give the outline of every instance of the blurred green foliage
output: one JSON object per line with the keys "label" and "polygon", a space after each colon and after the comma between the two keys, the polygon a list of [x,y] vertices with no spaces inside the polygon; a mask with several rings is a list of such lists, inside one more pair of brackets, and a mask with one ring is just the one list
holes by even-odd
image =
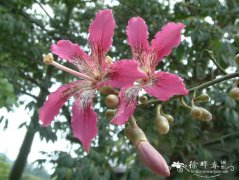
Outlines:
{"label": "blurred green foliage", "polygon": [[[84,47],[88,47],[87,38],[88,28],[97,11],[106,8],[112,8],[117,25],[112,49],[108,54],[115,59],[131,58],[130,48],[127,44],[125,32],[128,20],[134,16],[141,16],[147,23],[151,40],[160,28],[169,21],[182,22],[186,25],[183,43],[158,65],[158,69],[178,74],[183,77],[188,88],[195,86],[215,78],[222,74],[213,66],[204,50],[207,49],[213,51],[218,62],[224,69],[235,71],[235,65],[233,58],[238,51],[239,43],[239,21],[238,17],[239,7],[239,1],[235,0],[201,0],[169,1],[147,0],[119,0],[110,2],[91,0],[9,0],[10,1],[0,1],[0,107],[6,107],[10,110],[13,105],[21,105],[19,97],[25,94],[31,98],[30,102],[26,105],[28,109],[37,111],[49,93],[49,88],[56,84],[61,84],[73,81],[72,77],[65,73],[44,65],[41,61],[43,53],[48,53],[52,43],[62,39],[68,39]],[[170,165],[174,162],[179,161],[187,164],[191,161],[217,161],[226,160],[228,164],[238,166],[239,162],[239,137],[238,133],[239,127],[239,103],[231,99],[227,95],[233,83],[232,79],[204,90],[211,96],[211,102],[199,104],[213,113],[213,120],[209,122],[199,122],[192,119],[189,111],[183,108],[177,100],[173,100],[164,104],[163,110],[173,116],[175,120],[168,135],[158,135],[154,125],[155,105],[145,105],[138,108],[135,113],[139,125],[145,132],[149,140],[162,154]],[[122,128],[110,125],[108,120],[103,116],[106,109],[104,102],[104,96],[98,96],[95,100],[99,108],[95,108],[99,116],[99,135],[93,143],[90,154],[86,157],[81,146],[75,151],[77,158],[67,152],[59,152],[45,153],[46,158],[38,161],[41,166],[46,162],[52,163],[56,167],[52,177],[56,179],[102,179],[159,179],[138,160],[134,148],[125,137]],[[34,132],[39,132],[41,138],[50,141],[57,141],[55,133],[60,132],[70,143],[81,144],[78,140],[73,138],[70,129],[70,113],[71,105],[63,108],[62,114],[64,121],[60,123],[57,117],[51,127],[45,129],[37,125]],[[179,173],[173,168],[169,179],[197,179],[188,172]],[[239,174],[238,167],[235,171],[218,177],[217,179],[235,179]],[[185,99],[189,104],[191,95]],[[120,169],[119,166],[125,167]]]}

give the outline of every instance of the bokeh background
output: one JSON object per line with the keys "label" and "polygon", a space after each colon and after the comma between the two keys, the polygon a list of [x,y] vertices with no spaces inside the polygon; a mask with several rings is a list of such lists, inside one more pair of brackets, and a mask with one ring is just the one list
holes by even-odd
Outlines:
{"label": "bokeh background", "polygon": [[[80,45],[89,53],[89,45],[87,41],[88,28],[97,11],[108,8],[112,9],[117,25],[112,48],[109,54],[114,60],[128,58],[132,56],[126,40],[126,28],[128,20],[132,17],[137,16],[144,18],[148,25],[150,40],[163,25],[170,21],[177,22],[182,22],[187,26],[183,32],[183,40],[180,46],[176,49],[158,65],[158,69],[178,74],[185,79],[185,85],[189,88],[222,76],[220,72],[207,56],[205,49],[212,50],[218,62],[228,73],[235,72],[237,67],[233,59],[239,49],[239,0],[109,0],[0,0],[0,6],[0,125],[1,140],[0,169],[0,180],[8,179],[11,170],[14,166],[14,179],[68,179],[103,179],[164,179],[153,174],[138,158],[132,145],[124,136],[123,127],[118,127],[111,125],[104,115],[106,108],[104,104],[104,96],[98,94],[95,100],[95,110],[98,114],[99,118],[98,124],[99,132],[92,145],[91,152],[87,156],[78,140],[74,138],[70,127],[72,100],[66,105],[49,128],[42,128],[38,119],[38,112],[49,93],[57,89],[61,84],[73,81],[75,77],[49,66],[44,65],[42,61],[42,54],[49,52],[51,44],[61,39],[67,39]],[[181,106],[178,100],[172,100],[164,105],[164,111],[174,116],[175,120],[168,135],[159,135],[154,125],[155,111],[156,105],[147,105],[137,108],[135,115],[139,125],[145,132],[150,142],[165,158],[169,165],[178,161],[187,165],[192,161],[200,162],[205,161],[211,162],[215,160],[219,165],[223,160],[229,165],[234,165],[235,171],[216,177],[215,179],[237,179],[239,175],[239,113],[239,103],[231,99],[228,95],[233,83],[232,79],[205,89],[197,93],[208,93],[211,98],[209,103],[198,104],[213,113],[213,120],[209,122],[200,122],[192,119],[189,111]],[[170,177],[165,179],[198,179],[186,171],[179,173],[176,169],[172,169]],[[191,94],[184,100],[190,104]],[[63,61],[66,66],[71,66]]]}

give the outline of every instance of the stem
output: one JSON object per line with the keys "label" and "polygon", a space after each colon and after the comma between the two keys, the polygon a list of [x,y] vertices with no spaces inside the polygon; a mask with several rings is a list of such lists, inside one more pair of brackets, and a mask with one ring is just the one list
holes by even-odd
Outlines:
{"label": "stem", "polygon": [[239,72],[235,72],[235,73],[228,74],[224,76],[217,79],[212,80],[202,84],[189,89],[189,91],[190,93],[194,91],[195,90],[197,90],[212,86],[212,85],[217,84],[226,80],[231,79],[237,77],[239,77]]}
{"label": "stem", "polygon": [[129,118],[129,122],[131,126],[137,126],[137,125],[136,121],[133,115]]}
{"label": "stem", "polygon": [[84,74],[78,72],[62,65],[54,61],[50,64],[52,65],[59,69],[60,69],[67,72],[71,74],[82,78],[93,82],[97,82],[96,81],[95,79],[88,76]]}
{"label": "stem", "polygon": [[191,110],[191,107],[184,102],[183,96],[181,96],[180,95],[179,100],[181,104],[182,105],[184,105],[182,106],[188,109]]}
{"label": "stem", "polygon": [[214,56],[213,52],[206,49],[204,50],[206,51],[208,56],[213,62],[216,66],[223,74],[227,75],[228,74],[217,62]]}

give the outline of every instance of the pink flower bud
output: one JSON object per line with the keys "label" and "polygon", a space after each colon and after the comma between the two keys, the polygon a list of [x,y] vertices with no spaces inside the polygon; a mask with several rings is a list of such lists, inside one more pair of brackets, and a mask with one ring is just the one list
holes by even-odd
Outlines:
{"label": "pink flower bud", "polygon": [[155,173],[160,176],[169,176],[170,174],[169,168],[165,160],[157,150],[147,141],[140,141],[137,147],[137,152],[140,158],[144,163],[147,166]]}

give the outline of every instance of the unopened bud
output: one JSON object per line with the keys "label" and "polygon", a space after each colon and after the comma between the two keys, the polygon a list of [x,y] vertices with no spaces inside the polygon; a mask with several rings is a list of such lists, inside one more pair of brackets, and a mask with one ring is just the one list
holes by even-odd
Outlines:
{"label": "unopened bud", "polygon": [[156,119],[155,120],[155,124],[157,129],[160,135],[161,134],[167,134],[169,131],[169,123],[167,119],[165,119],[167,118],[161,115],[157,115]]}
{"label": "unopened bud", "polygon": [[195,119],[202,121],[208,121],[212,120],[212,115],[209,111],[204,108],[195,106],[193,106],[191,110],[192,117]]}
{"label": "unopened bud", "polygon": [[147,139],[142,129],[137,126],[137,124],[133,124],[135,125],[132,125],[126,128],[125,130],[125,134],[128,139],[133,143],[136,148],[137,148],[138,145],[140,141],[147,141]]}
{"label": "unopened bud", "polygon": [[204,121],[208,121],[212,120],[212,114],[207,110],[203,108],[201,108],[202,110],[202,117],[198,120]]}
{"label": "unopened bud", "polygon": [[229,93],[229,95],[232,99],[236,100],[239,100],[239,88],[238,87],[234,87],[234,89],[233,87]]}
{"label": "unopened bud", "polygon": [[100,87],[99,90],[101,93],[106,95],[113,94],[117,95],[118,93],[113,87],[109,86],[102,86],[104,87]]}
{"label": "unopened bud", "polygon": [[115,116],[115,113],[116,111],[112,109],[107,109],[105,113],[106,118],[110,120],[114,118],[113,117]]}
{"label": "unopened bud", "polygon": [[174,120],[173,116],[172,116],[168,114],[164,114],[163,116],[167,119],[169,124],[172,124]]}
{"label": "unopened bud", "polygon": [[105,99],[105,103],[108,108],[116,108],[119,104],[119,97],[113,94],[108,95]]}
{"label": "unopened bud", "polygon": [[235,61],[239,66],[239,55],[238,53],[235,57]]}
{"label": "unopened bud", "polygon": [[200,101],[203,102],[208,102],[210,98],[208,94],[201,94],[201,95],[195,98],[195,99]]}
{"label": "unopened bud", "polygon": [[144,95],[142,97],[141,95],[139,99],[142,104],[147,104],[148,102],[148,97]]}
{"label": "unopened bud", "polygon": [[201,118],[202,114],[202,111],[200,107],[194,106],[191,108],[191,114],[194,119],[198,119]]}
{"label": "unopened bud", "polygon": [[147,141],[140,141],[137,147],[137,152],[139,156],[139,158],[143,161],[146,166],[150,168],[153,172],[160,176],[169,176],[170,174],[169,168],[166,161],[165,160],[159,152]]}

